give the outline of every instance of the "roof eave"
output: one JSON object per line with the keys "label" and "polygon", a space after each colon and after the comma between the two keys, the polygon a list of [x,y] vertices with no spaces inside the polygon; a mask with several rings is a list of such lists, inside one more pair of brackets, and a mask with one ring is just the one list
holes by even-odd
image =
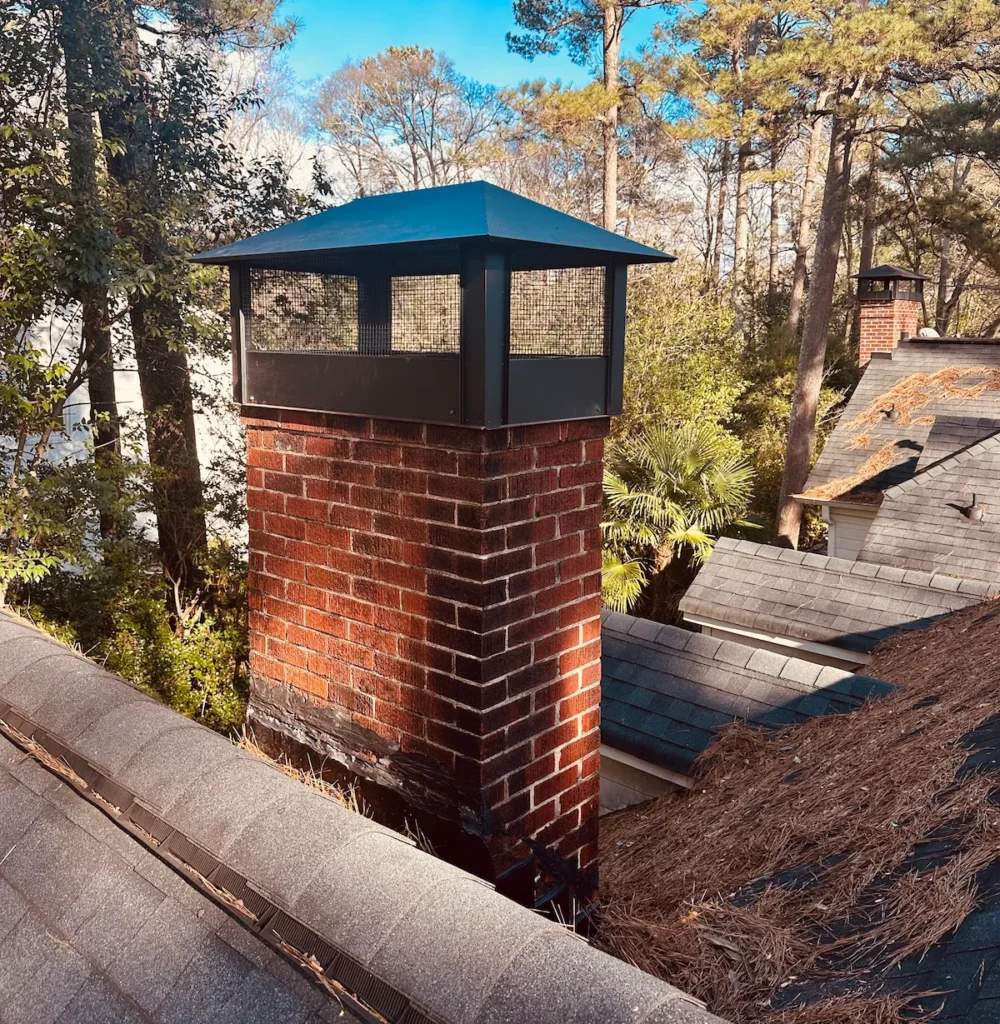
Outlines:
{"label": "roof eave", "polygon": [[641,265],[646,264],[668,264],[678,260],[675,255],[644,246],[638,251],[612,251],[576,245],[566,245],[558,243],[540,243],[522,239],[485,235],[469,235],[419,241],[344,247],[293,248],[274,250],[256,250],[248,252],[227,252],[228,246],[205,251],[189,257],[190,262],[206,265],[226,265],[246,263],[283,256],[309,256],[318,257],[329,254],[347,255],[382,250],[399,249],[429,245],[478,242],[506,245],[529,245],[553,249],[563,249],[579,253],[591,252],[602,258],[595,260],[595,267],[610,264]]}

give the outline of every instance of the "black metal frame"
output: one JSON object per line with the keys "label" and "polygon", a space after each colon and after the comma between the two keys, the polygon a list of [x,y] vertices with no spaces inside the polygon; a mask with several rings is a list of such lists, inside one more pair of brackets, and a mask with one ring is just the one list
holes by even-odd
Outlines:
{"label": "black metal frame", "polygon": [[[461,286],[461,341],[459,354],[363,353],[279,352],[254,350],[250,268],[258,262],[230,264],[234,399],[242,405],[375,416],[380,418],[492,428],[513,425],[619,415],[622,410],[627,265],[607,263],[605,279],[605,343],[603,356],[526,356],[510,359],[510,268],[530,265],[531,255],[493,244],[464,243],[458,249]],[[411,257],[397,252],[386,256],[397,273],[434,274],[417,252]],[[595,266],[593,256],[567,259],[566,266]],[[371,253],[354,264],[353,273],[373,265]],[[329,272],[345,272],[343,255]],[[551,250],[540,257],[540,263],[552,265]],[[323,271],[321,262],[314,259],[308,269]]]}
{"label": "black metal frame", "polygon": [[858,278],[858,299],[866,301],[900,301],[904,300],[921,301],[923,296],[923,280],[917,279],[893,278]]}

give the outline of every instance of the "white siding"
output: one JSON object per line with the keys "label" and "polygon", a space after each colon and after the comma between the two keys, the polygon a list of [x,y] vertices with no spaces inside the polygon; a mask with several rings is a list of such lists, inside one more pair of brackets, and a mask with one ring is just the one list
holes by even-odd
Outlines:
{"label": "white siding", "polygon": [[878,509],[848,509],[841,507],[829,507],[830,528],[828,548],[830,556],[856,560],[865,542],[868,532]]}
{"label": "white siding", "polygon": [[679,788],[666,781],[627,765],[602,757],[600,777],[600,810],[602,814],[618,810],[651,799],[664,793]]}

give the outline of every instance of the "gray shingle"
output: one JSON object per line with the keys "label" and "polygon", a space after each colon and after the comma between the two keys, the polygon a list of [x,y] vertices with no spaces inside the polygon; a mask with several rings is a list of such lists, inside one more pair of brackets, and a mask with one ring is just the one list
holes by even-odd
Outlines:
{"label": "gray shingle", "polygon": [[3,877],[37,908],[55,921],[64,909],[72,905],[91,877],[111,855],[107,849],[52,808],[48,806],[6,857],[3,864]]}
{"label": "gray shingle", "polygon": [[664,992],[658,991],[651,976],[629,971],[624,963],[612,967],[613,983],[597,985],[593,968],[595,953],[584,941],[568,933],[556,934],[550,932],[536,938],[511,961],[495,988],[492,996],[475,1019],[475,1024],[508,1024],[513,1021],[557,1021],[561,1024],[586,1024],[598,1021],[639,1022],[664,1002]]}
{"label": "gray shingle", "polygon": [[432,888],[454,880],[454,869],[431,858],[414,860],[409,846],[400,839],[369,832],[350,843],[330,851],[319,871],[290,907],[295,916],[323,934],[333,935],[348,954],[366,964],[409,910]]}
{"label": "gray shingle", "polygon": [[780,675],[788,660],[787,656],[763,649],[756,649],[747,664],[747,668],[768,675]]}
{"label": "gray shingle", "polygon": [[164,902],[164,894],[117,858],[106,858],[85,882],[76,899],[67,905],[57,916],[60,927],[76,945],[87,950],[88,957],[100,967],[105,969],[120,954]]}
{"label": "gray shingle", "polygon": [[[861,563],[853,563],[852,572],[830,571],[827,556],[810,555],[806,565],[750,558],[738,550],[734,542],[722,537],[679,606],[688,618],[711,619],[743,629],[841,647],[848,651],[870,652],[874,646],[873,631],[886,636],[913,623],[926,624],[938,616],[975,603],[976,592],[934,587],[902,582],[908,570],[879,564],[866,572],[860,570]],[[768,600],[767,611],[762,604],[755,608],[744,600],[751,591]],[[746,581],[734,581],[732,573],[736,568]]]}
{"label": "gray shingle", "polygon": [[237,750],[239,756],[218,765],[212,773],[211,785],[202,785],[200,777],[195,777],[190,786],[176,795],[175,799],[165,810],[171,823],[182,830],[185,836],[208,849],[223,851],[258,816],[282,800],[291,798],[297,783],[271,765]]}
{"label": "gray shingle", "polygon": [[82,989],[91,981],[93,973],[89,964],[77,951],[59,942],[51,944],[43,959],[30,970],[18,992],[0,1007],[0,1018],[6,1022],[29,1022],[33,1024],[53,1024]]}
{"label": "gray shingle", "polygon": [[[538,935],[549,930],[543,918],[512,903],[500,903],[481,885],[466,879],[458,879],[430,891],[394,929],[372,958],[372,970],[385,975],[388,971],[405,980],[404,986],[421,1004],[448,1021],[470,1021],[475,1019],[487,998],[513,958]],[[423,939],[428,927],[442,939],[435,946],[435,957],[427,957]],[[481,970],[481,963],[490,963],[489,971]]]}
{"label": "gray shingle", "polygon": [[196,724],[178,716],[163,706],[148,698],[115,707],[91,723],[74,740],[74,747],[81,755],[111,772],[118,772],[132,756],[154,737],[168,730],[187,729],[200,731]]}
{"label": "gray shingle", "polygon": [[162,1001],[157,1017],[164,1024],[208,1024],[217,1020],[224,1008],[245,983],[254,968],[231,947],[213,934],[198,946],[189,962]]}
{"label": "gray shingle", "polygon": [[215,773],[243,756],[231,745],[202,727],[191,728],[191,723],[177,717],[177,727],[155,735],[123,765],[116,775],[116,779],[152,807],[161,811],[174,804],[178,797],[199,779]]}
{"label": "gray shingle", "polygon": [[145,1024],[140,1009],[125,998],[123,994],[102,978],[97,977],[92,984],[84,985],[63,1013],[59,1016],[57,1024]]}
{"label": "gray shingle", "polygon": [[663,626],[655,642],[605,632],[605,651],[613,650],[615,657],[605,660],[602,681],[602,736],[605,744],[652,763],[681,772],[689,772],[694,758],[712,742],[720,726],[744,718],[758,725],[775,726],[802,719],[820,706],[826,712],[850,711],[873,692],[874,680],[857,692],[844,685],[817,704],[799,703],[812,692],[823,666],[747,645],[726,642],[671,626]]}
{"label": "gray shingle", "polygon": [[108,977],[139,1005],[148,1012],[156,1010],[210,935],[205,928],[189,911],[169,899],[162,901],[108,967]]}
{"label": "gray shingle", "polygon": [[290,905],[322,866],[316,855],[317,848],[330,851],[366,832],[392,835],[388,830],[365,818],[364,826],[359,830],[357,815],[327,799],[318,799],[310,792],[297,792],[303,787],[297,787],[276,806],[257,816],[230,841],[226,849],[227,863],[256,881],[268,891]]}

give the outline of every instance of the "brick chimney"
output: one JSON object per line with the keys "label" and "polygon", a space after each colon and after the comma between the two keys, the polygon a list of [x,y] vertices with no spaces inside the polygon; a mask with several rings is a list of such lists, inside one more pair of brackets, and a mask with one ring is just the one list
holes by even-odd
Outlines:
{"label": "brick chimney", "polygon": [[883,265],[858,274],[859,326],[859,366],[866,366],[875,352],[892,353],[903,335],[915,336],[923,316],[922,300],[924,276],[890,265]]}
{"label": "brick chimney", "polygon": [[606,418],[486,431],[338,416],[256,410],[246,417],[249,469],[252,719],[284,734],[309,736],[318,750],[442,817],[459,817],[486,837],[498,875],[526,857],[522,839],[529,837],[587,870],[596,862],[599,777],[601,485]]}
{"label": "brick chimney", "polygon": [[483,183],[363,199],[198,258],[231,266],[235,393],[247,431],[250,572],[251,724],[343,768],[401,805],[398,820],[415,818],[439,851],[527,902],[545,902],[559,892],[586,897],[596,882],[599,787],[601,499],[603,447],[611,416],[621,411],[627,265],[671,257]]}

